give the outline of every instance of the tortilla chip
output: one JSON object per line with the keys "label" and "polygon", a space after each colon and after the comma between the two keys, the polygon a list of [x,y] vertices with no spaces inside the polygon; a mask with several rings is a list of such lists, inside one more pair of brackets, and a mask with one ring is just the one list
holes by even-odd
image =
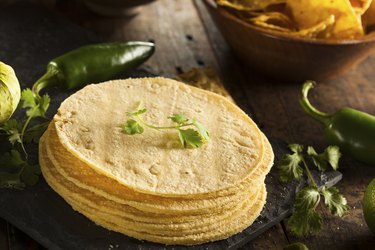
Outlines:
{"label": "tortilla chip", "polygon": [[329,33],[333,26],[335,22],[335,17],[332,15],[327,18],[327,19],[316,25],[309,28],[304,29],[297,31],[295,29],[287,28],[270,23],[267,23],[274,17],[264,14],[266,15],[261,15],[251,20],[254,24],[260,27],[262,27],[266,29],[275,31],[293,36],[300,37],[316,38],[324,36],[325,33]]}
{"label": "tortilla chip", "polygon": [[296,30],[295,29],[295,28],[292,21],[288,16],[282,13],[278,12],[267,12],[269,13],[261,14],[259,15],[250,19],[250,23],[251,22],[258,26],[277,31],[290,33]]}
{"label": "tortilla chip", "polygon": [[335,18],[335,24],[330,32],[325,33],[325,38],[330,38],[349,39],[364,35],[364,30],[362,26],[361,20],[352,6],[349,0],[332,0],[328,1],[324,0],[305,1],[301,0],[287,0],[287,7],[291,13],[297,25],[301,29],[307,29],[315,26],[329,19],[332,14]]}
{"label": "tortilla chip", "polygon": [[285,1],[287,0],[263,0],[259,1],[251,0],[217,0],[218,5],[227,7],[242,11],[250,11],[263,10],[272,5],[278,4],[287,2]]}
{"label": "tortilla chip", "polygon": [[370,6],[372,2],[372,0],[350,0],[350,2],[356,13],[361,16],[362,15],[365,13]]}

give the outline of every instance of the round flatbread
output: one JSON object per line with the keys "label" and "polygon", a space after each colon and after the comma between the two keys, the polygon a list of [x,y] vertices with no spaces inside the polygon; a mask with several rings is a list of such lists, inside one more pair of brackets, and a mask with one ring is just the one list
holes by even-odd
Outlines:
{"label": "round flatbread", "polygon": [[214,198],[204,199],[183,199],[163,197],[159,197],[147,194],[137,193],[114,180],[97,172],[86,164],[73,156],[60,145],[53,125],[48,128],[46,134],[47,154],[49,159],[53,164],[59,173],[79,187],[91,191],[97,195],[119,203],[129,205],[143,211],[157,213],[180,214],[191,214],[196,213],[201,214],[208,210],[211,214],[213,211],[226,210],[238,204],[238,200],[242,200],[253,194],[258,186],[262,183],[272,164],[273,158],[272,150],[265,137],[264,139],[266,146],[266,158],[259,168],[257,168],[252,178],[241,188],[236,188],[235,193],[227,196],[219,196]]}
{"label": "round flatbread", "polygon": [[[260,190],[255,197],[249,197],[250,199],[241,204],[241,207],[225,218],[211,218],[211,223],[201,223],[198,219],[184,223],[158,224],[139,222],[133,220],[126,217],[115,216],[105,210],[102,206],[98,208],[90,204],[83,202],[80,196],[80,190],[67,180],[58,178],[58,173],[50,165],[45,162],[49,158],[43,155],[41,158],[43,174],[51,187],[58,193],[76,210],[100,225],[112,230],[124,233],[130,236],[140,239],[144,239],[156,242],[168,244],[199,244],[203,242],[225,238],[242,230],[251,224],[259,214],[264,204],[266,195],[264,185],[261,185]],[[45,152],[44,144],[42,143],[41,149]]]}
{"label": "round flatbread", "polygon": [[[211,92],[192,87],[170,79],[160,78],[143,78],[112,81],[88,86],[66,99],[60,107],[54,119],[59,140],[67,150],[93,168],[129,188],[139,192],[171,197],[197,197],[233,187],[249,177],[262,161],[264,154],[263,136],[261,132],[253,121],[240,109],[225,98]],[[210,141],[201,148],[197,149],[185,149],[171,145],[170,140],[178,140],[175,131],[158,131],[146,128],[143,134],[129,135],[122,133],[122,126],[126,119],[126,112],[134,111],[142,100],[148,112],[142,115],[146,122],[161,125],[172,125],[167,117],[175,113],[184,113],[187,117],[195,118],[206,126],[211,136]]]}

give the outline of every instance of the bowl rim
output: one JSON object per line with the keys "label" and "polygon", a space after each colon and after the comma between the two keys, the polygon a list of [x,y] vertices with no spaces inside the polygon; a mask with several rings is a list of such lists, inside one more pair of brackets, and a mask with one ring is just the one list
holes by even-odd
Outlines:
{"label": "bowl rim", "polygon": [[314,39],[302,37],[293,36],[281,33],[276,31],[270,30],[266,30],[260,27],[251,24],[244,21],[230,13],[223,8],[219,8],[217,4],[212,0],[204,0],[205,5],[209,8],[228,18],[237,23],[265,36],[275,39],[287,41],[297,42],[301,42],[316,45],[327,45],[331,46],[344,45],[350,45],[370,43],[375,42],[375,31],[365,35],[359,39]]}

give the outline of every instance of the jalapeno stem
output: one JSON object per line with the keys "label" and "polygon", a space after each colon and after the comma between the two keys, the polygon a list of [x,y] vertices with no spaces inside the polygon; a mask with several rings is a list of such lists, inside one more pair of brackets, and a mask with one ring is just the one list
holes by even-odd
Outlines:
{"label": "jalapeno stem", "polygon": [[36,81],[32,87],[32,90],[35,95],[39,95],[39,92],[43,89],[47,87],[52,85],[56,85],[56,81],[57,81],[56,77],[57,71],[52,67],[48,67],[47,72],[40,78]]}
{"label": "jalapeno stem", "polygon": [[316,82],[310,81],[308,81],[304,83],[301,93],[302,97],[300,100],[300,104],[302,108],[303,108],[305,112],[315,119],[321,122],[327,126],[329,125],[331,119],[331,115],[320,111],[313,107],[309,101],[307,96],[310,89],[314,87],[315,83]]}

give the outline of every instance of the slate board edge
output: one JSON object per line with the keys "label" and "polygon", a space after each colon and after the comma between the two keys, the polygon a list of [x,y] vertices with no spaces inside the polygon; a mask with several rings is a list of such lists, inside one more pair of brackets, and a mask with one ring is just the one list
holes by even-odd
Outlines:
{"label": "slate board edge", "polygon": [[39,233],[35,230],[21,222],[21,221],[16,219],[16,217],[9,213],[5,214],[5,213],[1,215],[1,217],[10,223],[15,226],[33,239],[39,243],[44,247],[48,249],[58,250],[62,250],[64,249],[59,247],[46,237],[44,237]]}
{"label": "slate board edge", "polygon": [[292,214],[292,209],[289,209],[280,214],[277,218],[272,221],[272,223],[268,223],[264,224],[264,226],[259,229],[254,233],[253,232],[253,237],[242,238],[244,239],[242,240],[241,240],[236,244],[229,247],[228,250],[235,250],[245,245],[259,236],[274,226],[279,223],[284,219],[288,217],[288,216]]}

